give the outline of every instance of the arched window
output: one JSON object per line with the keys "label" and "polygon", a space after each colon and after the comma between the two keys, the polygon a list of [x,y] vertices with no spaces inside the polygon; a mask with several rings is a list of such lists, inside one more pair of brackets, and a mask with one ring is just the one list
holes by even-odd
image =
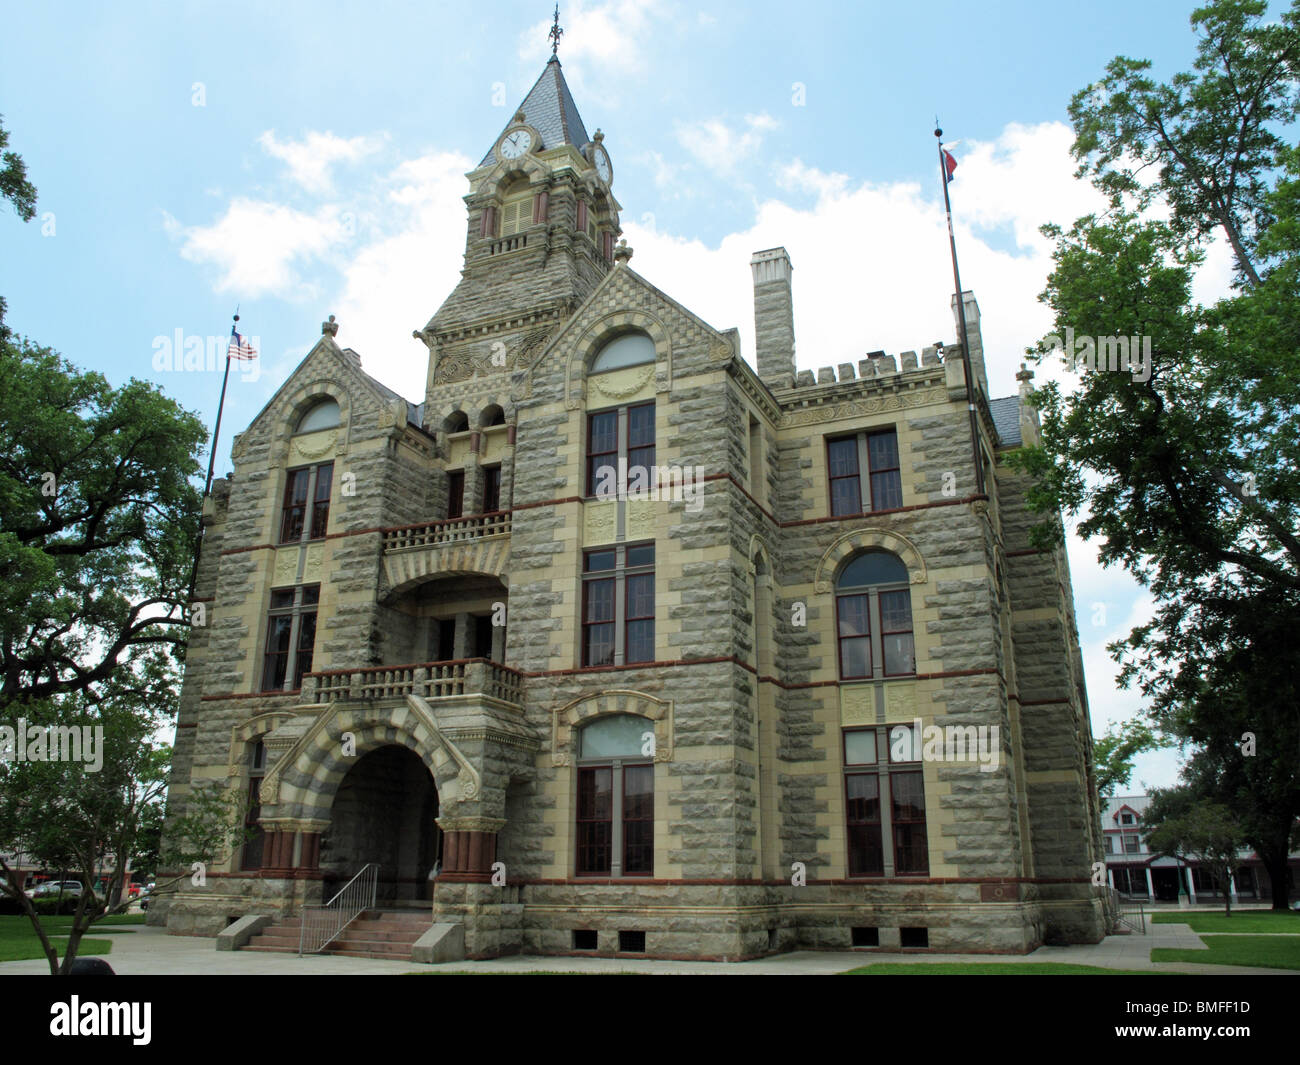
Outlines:
{"label": "arched window", "polygon": [[656,353],[654,342],[645,332],[636,331],[622,334],[605,344],[594,360],[590,373],[600,373],[655,361]]}
{"label": "arched window", "polygon": [[636,715],[620,714],[600,718],[584,726],[578,734],[576,849],[576,871],[579,875],[624,876],[653,876],[654,837],[654,722]]}
{"label": "arched window", "polygon": [[896,556],[886,551],[870,551],[855,556],[845,565],[836,581],[836,613],[840,679],[862,679],[915,674],[914,642],[907,566]]}
{"label": "arched window", "polygon": [[468,431],[470,426],[468,416],[465,412],[458,410],[449,415],[445,420],[444,425],[444,431],[449,434],[453,434]]}
{"label": "arched window", "polygon": [[336,427],[340,424],[340,409],[338,403],[333,399],[325,399],[312,406],[300,419],[296,429],[296,433],[306,433]]}
{"label": "arched window", "polygon": [[492,404],[485,408],[480,415],[480,427],[490,427],[505,424],[505,415],[503,409],[498,404]]}

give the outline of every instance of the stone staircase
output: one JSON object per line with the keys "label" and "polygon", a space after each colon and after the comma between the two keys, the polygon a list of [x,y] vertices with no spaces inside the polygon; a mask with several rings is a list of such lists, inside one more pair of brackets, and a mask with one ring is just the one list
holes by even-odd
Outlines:
{"label": "stone staircase", "polygon": [[[364,911],[343,930],[321,953],[329,955],[368,958],[382,958],[410,961],[415,942],[434,924],[426,902],[420,910],[408,909],[373,909]],[[299,948],[301,918],[291,916],[271,925],[250,939],[244,950],[296,954]]]}

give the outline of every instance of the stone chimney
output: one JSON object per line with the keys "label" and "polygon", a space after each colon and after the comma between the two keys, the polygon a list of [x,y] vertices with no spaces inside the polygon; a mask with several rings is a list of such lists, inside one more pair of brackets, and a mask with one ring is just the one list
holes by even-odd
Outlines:
{"label": "stone chimney", "polygon": [[[972,291],[967,290],[962,293],[966,319],[967,333],[967,345],[970,361],[973,386],[981,391],[987,399],[989,394],[980,326],[980,315],[978,305]],[[950,301],[954,318],[955,332],[960,340],[960,318],[958,312],[957,299],[954,294]]]}
{"label": "stone chimney", "polygon": [[758,375],[770,389],[793,387],[795,373],[795,355],[791,279],[792,267],[786,248],[779,247],[754,253],[751,259],[754,285],[756,353]]}

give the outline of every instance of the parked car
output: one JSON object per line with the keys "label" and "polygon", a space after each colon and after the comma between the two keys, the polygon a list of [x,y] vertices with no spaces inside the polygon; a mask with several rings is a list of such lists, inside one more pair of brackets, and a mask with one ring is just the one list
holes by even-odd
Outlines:
{"label": "parked car", "polygon": [[83,884],[79,881],[46,881],[24,892],[30,898],[42,898],[63,895],[79,896],[83,890]]}

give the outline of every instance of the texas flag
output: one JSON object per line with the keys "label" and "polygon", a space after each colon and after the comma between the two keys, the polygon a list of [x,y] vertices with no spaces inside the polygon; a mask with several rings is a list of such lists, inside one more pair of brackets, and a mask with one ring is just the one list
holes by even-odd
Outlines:
{"label": "texas flag", "polygon": [[950,183],[953,178],[955,170],[957,166],[957,161],[950,151],[945,148],[941,148],[945,170],[946,182]]}

